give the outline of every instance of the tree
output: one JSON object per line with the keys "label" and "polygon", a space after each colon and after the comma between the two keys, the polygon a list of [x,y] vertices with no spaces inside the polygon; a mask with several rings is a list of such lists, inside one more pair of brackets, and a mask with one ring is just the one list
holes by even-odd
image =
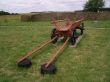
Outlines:
{"label": "tree", "polygon": [[1,12],[0,10],[0,15],[18,15],[18,13],[10,13],[2,10]]}
{"label": "tree", "polygon": [[86,3],[84,7],[84,10],[87,11],[98,12],[102,7],[103,9],[104,4],[105,4],[104,0],[90,0],[87,2]]}
{"label": "tree", "polygon": [[10,13],[9,12],[1,11],[0,10],[0,15],[10,15]]}

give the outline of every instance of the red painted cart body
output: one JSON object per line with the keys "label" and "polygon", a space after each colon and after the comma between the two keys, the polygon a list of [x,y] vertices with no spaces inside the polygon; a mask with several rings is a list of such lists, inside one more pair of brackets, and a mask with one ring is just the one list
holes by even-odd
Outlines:
{"label": "red painted cart body", "polygon": [[[83,20],[81,19],[82,20],[75,21],[75,22],[67,20],[65,20],[53,21],[52,24],[54,24],[56,30],[55,34],[59,37],[63,37],[62,36],[66,37],[70,37],[71,36],[74,29],[80,29],[81,25],[81,24]],[[62,23],[66,25],[59,24]]]}

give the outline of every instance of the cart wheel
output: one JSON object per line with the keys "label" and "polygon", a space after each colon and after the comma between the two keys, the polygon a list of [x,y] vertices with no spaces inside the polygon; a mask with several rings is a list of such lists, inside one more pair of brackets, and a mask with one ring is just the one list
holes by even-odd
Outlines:
{"label": "cart wheel", "polygon": [[74,45],[76,42],[76,37],[75,36],[76,30],[77,29],[73,30],[73,33],[70,39],[72,45]]}
{"label": "cart wheel", "polygon": [[81,36],[83,33],[84,27],[84,23],[82,23],[81,26],[80,31],[81,29]]}
{"label": "cart wheel", "polygon": [[[52,29],[51,38],[52,39],[56,37],[56,33],[55,35],[56,29],[54,29],[56,28]],[[52,43],[55,44],[57,42],[58,38],[57,38],[53,40]]]}

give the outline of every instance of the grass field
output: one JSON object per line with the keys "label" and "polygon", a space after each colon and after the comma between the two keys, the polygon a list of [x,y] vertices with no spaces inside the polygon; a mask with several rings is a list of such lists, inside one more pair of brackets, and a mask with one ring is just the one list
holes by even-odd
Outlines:
{"label": "grass field", "polygon": [[17,67],[16,62],[30,50],[34,47],[41,44],[41,43],[50,38],[50,33],[52,26],[49,22],[20,22],[19,17],[20,16],[0,16],[0,82],[110,82],[110,21],[100,21],[96,22],[90,21],[85,21],[85,32],[83,38],[80,42],[77,47],[73,49],[68,45],[65,49],[63,53],[59,56],[55,62],[55,64],[58,69],[57,73],[54,75],[49,75],[41,76],[40,71],[40,66],[49,60],[53,53],[57,50],[55,46],[50,45],[44,48],[37,53],[36,52],[32,58],[32,63],[33,63],[32,67],[28,69],[20,68]]}

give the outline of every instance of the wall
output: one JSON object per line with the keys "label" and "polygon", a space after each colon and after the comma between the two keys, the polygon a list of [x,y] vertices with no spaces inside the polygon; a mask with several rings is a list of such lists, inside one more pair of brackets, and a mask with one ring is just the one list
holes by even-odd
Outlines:
{"label": "wall", "polygon": [[32,15],[28,17],[26,14],[26,16],[22,15],[24,16],[21,16],[21,20],[24,21],[49,21],[53,19],[53,18],[57,19],[61,19],[68,18],[72,20],[74,20],[84,18],[86,20],[110,20],[110,12],[97,12],[99,13],[93,12],[53,12],[49,13],[41,13]]}

